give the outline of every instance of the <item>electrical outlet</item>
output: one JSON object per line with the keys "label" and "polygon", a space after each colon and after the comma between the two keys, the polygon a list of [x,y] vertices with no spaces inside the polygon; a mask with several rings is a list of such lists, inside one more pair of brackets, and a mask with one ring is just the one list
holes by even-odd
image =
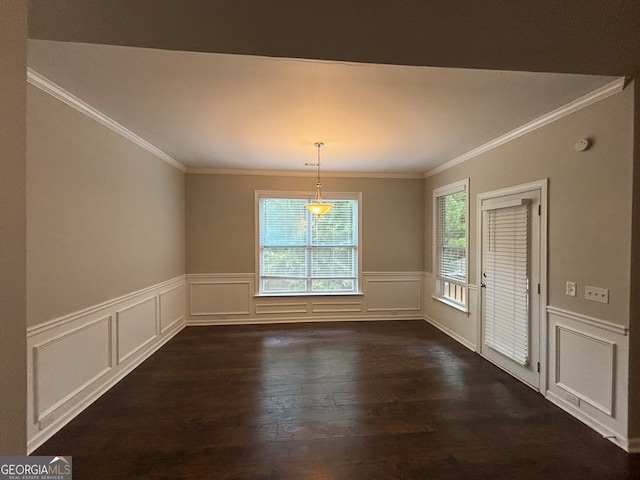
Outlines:
{"label": "electrical outlet", "polygon": [[577,290],[576,283],[567,281],[566,284],[566,292],[565,292],[567,296],[576,297],[577,293]]}
{"label": "electrical outlet", "polygon": [[609,290],[604,288],[595,287],[589,286],[585,286],[585,299],[596,302],[608,304],[609,302]]}

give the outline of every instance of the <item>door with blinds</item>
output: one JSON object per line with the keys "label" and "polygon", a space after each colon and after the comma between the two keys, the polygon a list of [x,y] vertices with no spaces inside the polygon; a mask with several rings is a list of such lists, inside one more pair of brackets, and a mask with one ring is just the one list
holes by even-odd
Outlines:
{"label": "door with blinds", "polygon": [[540,308],[539,304],[540,274],[540,191],[536,190],[517,194],[479,199],[482,222],[481,227],[482,250],[481,267],[481,354],[518,378],[536,389],[540,388],[539,358],[540,354]]}

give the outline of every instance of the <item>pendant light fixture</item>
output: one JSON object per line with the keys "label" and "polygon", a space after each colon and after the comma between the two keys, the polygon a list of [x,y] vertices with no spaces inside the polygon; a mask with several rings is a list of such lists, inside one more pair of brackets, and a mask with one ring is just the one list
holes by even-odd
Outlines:
{"label": "pendant light fixture", "polygon": [[317,164],[317,177],[316,192],[315,197],[312,203],[305,204],[305,207],[314,215],[323,215],[327,213],[333,206],[333,204],[327,203],[322,203],[321,192],[320,167],[320,148],[325,145],[321,142],[316,142],[315,145],[317,148],[318,153]]}

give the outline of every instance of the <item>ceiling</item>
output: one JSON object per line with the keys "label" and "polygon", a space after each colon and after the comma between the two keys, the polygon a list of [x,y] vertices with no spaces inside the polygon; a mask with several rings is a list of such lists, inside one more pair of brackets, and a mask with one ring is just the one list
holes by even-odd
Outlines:
{"label": "ceiling", "polygon": [[323,172],[372,172],[394,174],[423,174],[520,127],[612,81],[614,77],[372,64],[181,51],[30,39],[28,46],[28,65],[32,69],[117,122],[190,169],[308,170],[304,163],[316,161],[315,141],[326,143],[321,153]]}
{"label": "ceiling", "polygon": [[363,3],[340,0],[149,0],[96,2],[84,0],[28,0],[29,66],[190,168],[304,170],[304,163],[315,159],[314,141],[325,141],[322,157],[323,170],[409,174],[428,172],[452,159],[457,161],[482,146],[614,79],[582,75],[637,76],[640,72],[640,2],[620,0],[579,2],[474,0],[472,9],[468,0],[369,0]]}

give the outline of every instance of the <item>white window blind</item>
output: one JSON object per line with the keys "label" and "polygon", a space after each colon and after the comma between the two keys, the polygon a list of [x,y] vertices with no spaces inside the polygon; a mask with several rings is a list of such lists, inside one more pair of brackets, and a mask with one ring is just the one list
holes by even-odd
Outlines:
{"label": "white window blind", "polygon": [[484,280],[485,288],[484,307],[485,321],[484,340],[485,344],[523,366],[528,365],[529,359],[529,274],[528,257],[529,205],[523,205],[515,207],[486,210],[488,234],[484,255]]}
{"label": "white window blind", "polygon": [[435,242],[434,261],[436,273],[437,292],[438,296],[463,307],[466,307],[467,277],[467,225],[468,203],[467,180],[434,191],[434,206]]}
{"label": "white window blind", "polygon": [[438,197],[438,245],[439,274],[441,278],[464,283],[466,278],[466,192],[463,191]]}
{"label": "white window blind", "polygon": [[311,215],[304,205],[310,201],[310,197],[286,198],[265,195],[260,197],[258,203],[259,227],[259,249],[260,293],[269,294],[282,293],[337,293],[358,292],[358,199],[324,199],[335,205],[327,214],[320,216]]}

